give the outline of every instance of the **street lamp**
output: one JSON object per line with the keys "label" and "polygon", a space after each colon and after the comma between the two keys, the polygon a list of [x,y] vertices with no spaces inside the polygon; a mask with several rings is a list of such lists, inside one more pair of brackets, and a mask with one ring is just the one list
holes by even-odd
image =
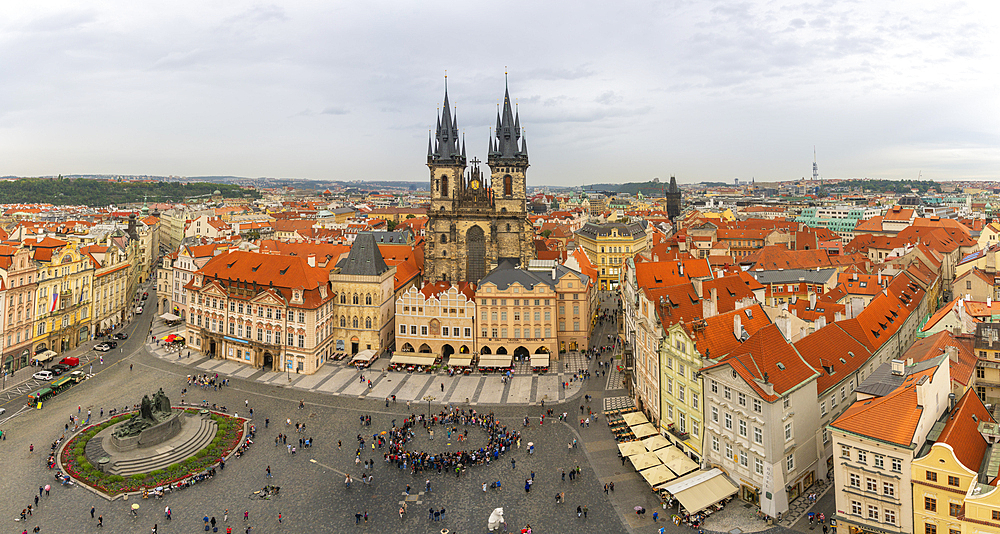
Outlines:
{"label": "street lamp", "polygon": [[437,398],[431,395],[428,395],[423,398],[423,400],[427,401],[428,405],[428,409],[426,417],[429,419],[430,407],[430,403],[436,399]]}

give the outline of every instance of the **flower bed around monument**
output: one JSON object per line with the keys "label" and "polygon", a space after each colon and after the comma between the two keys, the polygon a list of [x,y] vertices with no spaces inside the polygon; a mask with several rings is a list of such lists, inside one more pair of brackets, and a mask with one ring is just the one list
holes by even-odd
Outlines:
{"label": "flower bed around monument", "polygon": [[[126,477],[104,473],[90,463],[84,453],[87,442],[97,434],[109,426],[122,422],[133,417],[132,413],[119,415],[101,423],[96,423],[82,430],[69,440],[61,452],[62,467],[67,473],[78,481],[110,495],[138,491],[142,488],[149,488],[174,483],[206,470],[216,464],[238,446],[242,438],[244,430],[244,419],[213,412],[210,416],[218,425],[218,432],[210,444],[185,460],[162,469]],[[198,413],[200,410],[186,409],[185,413]]]}

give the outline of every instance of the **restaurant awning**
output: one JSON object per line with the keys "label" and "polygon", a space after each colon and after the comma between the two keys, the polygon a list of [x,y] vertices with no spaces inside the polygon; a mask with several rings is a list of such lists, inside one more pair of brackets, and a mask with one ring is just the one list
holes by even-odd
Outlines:
{"label": "restaurant awning", "polygon": [[667,468],[661,464],[656,466],[639,472],[651,487],[654,487],[677,478],[677,476]]}
{"label": "restaurant awning", "polygon": [[655,488],[666,491],[676,498],[688,513],[695,513],[737,493],[738,489],[736,485],[727,478],[717,467],[708,471],[694,473],[667,484],[663,484]]}
{"label": "restaurant awning", "polygon": [[663,464],[655,454],[646,452],[629,457],[629,459],[632,463],[635,469],[640,471]]}
{"label": "restaurant awning", "polygon": [[471,366],[472,360],[473,358],[471,354],[452,354],[449,358],[449,365],[454,366],[461,366],[466,367]]}
{"label": "restaurant awning", "polygon": [[667,439],[660,435],[655,435],[641,441],[649,452],[656,451],[663,448],[672,445]]}
{"label": "restaurant awning", "polygon": [[403,352],[394,352],[390,360],[390,363],[408,365],[432,365],[440,355],[436,353],[425,353]]}
{"label": "restaurant awning", "polygon": [[622,414],[622,417],[626,424],[631,426],[650,422],[642,412],[635,411],[637,412],[633,412]]}
{"label": "restaurant awning", "polygon": [[377,353],[375,350],[369,349],[358,353],[352,358],[351,362],[367,362],[371,361],[376,358]]}
{"label": "restaurant awning", "polygon": [[629,442],[619,443],[618,448],[623,456],[632,456],[647,453],[646,449],[640,441],[631,441]]}
{"label": "restaurant awning", "polygon": [[159,317],[165,321],[178,321],[182,318],[172,313],[164,313]]}
{"label": "restaurant awning", "polygon": [[635,436],[635,437],[640,439],[657,434],[656,429],[649,423],[646,423],[630,427],[631,430]]}
{"label": "restaurant awning", "polygon": [[57,355],[57,353],[51,350],[47,350],[37,355],[33,359],[39,363],[47,361],[51,359]]}
{"label": "restaurant awning", "polygon": [[512,355],[498,355],[493,354],[489,355],[481,355],[479,364],[477,365],[481,368],[488,367],[510,367],[512,363]]}
{"label": "restaurant awning", "polygon": [[676,447],[671,446],[666,448],[660,449],[654,452],[658,457],[666,466],[679,475],[684,475],[698,469],[699,465],[691,459]]}
{"label": "restaurant awning", "polygon": [[548,367],[550,362],[549,354],[532,354],[530,357],[530,361],[531,367]]}

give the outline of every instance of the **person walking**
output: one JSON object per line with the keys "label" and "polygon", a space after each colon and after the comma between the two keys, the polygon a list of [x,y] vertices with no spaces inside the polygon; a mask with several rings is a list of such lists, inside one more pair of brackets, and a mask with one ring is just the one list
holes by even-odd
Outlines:
{"label": "person walking", "polygon": [[90,510],[90,513],[93,520],[95,516],[95,508],[93,505]]}
{"label": "person walking", "polygon": [[228,509],[225,509],[224,514],[224,522],[228,523]]}
{"label": "person walking", "polygon": [[102,516],[98,516],[98,527],[103,527],[103,516],[101,515]]}
{"label": "person walking", "polygon": [[579,519],[582,515],[582,507],[578,505],[577,510],[577,515]]}
{"label": "person walking", "polygon": [[583,511],[583,517],[586,518],[587,518],[588,508],[587,504],[586,506],[585,504],[582,509]]}
{"label": "person walking", "polygon": [[248,519],[249,513],[247,509],[244,514],[244,521],[248,521]]}
{"label": "person walking", "polygon": [[356,512],[355,516],[356,518],[356,525],[361,523],[360,522],[362,517],[362,513],[360,512]]}
{"label": "person walking", "polygon": [[272,478],[272,475],[270,466],[267,466],[266,471],[266,478]]}

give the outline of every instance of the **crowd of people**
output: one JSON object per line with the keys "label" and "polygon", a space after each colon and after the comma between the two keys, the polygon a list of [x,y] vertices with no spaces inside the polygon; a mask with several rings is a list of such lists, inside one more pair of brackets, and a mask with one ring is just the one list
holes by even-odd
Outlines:
{"label": "crowd of people", "polygon": [[[486,464],[497,459],[520,440],[520,432],[511,430],[492,414],[480,414],[471,409],[456,409],[444,410],[428,418],[421,415],[413,415],[403,420],[402,425],[392,427],[385,436],[373,435],[374,444],[381,446],[388,445],[388,451],[384,453],[385,464],[393,464],[400,469],[409,469],[415,474],[422,471],[435,469],[439,472],[454,469],[457,476],[466,466]],[[405,448],[415,437],[414,429],[419,425],[428,430],[433,426],[440,425],[445,426],[445,431],[459,432],[458,426],[477,426],[488,435],[487,445],[474,450],[449,451],[434,453]],[[468,430],[464,430],[463,437],[467,437]]]}

